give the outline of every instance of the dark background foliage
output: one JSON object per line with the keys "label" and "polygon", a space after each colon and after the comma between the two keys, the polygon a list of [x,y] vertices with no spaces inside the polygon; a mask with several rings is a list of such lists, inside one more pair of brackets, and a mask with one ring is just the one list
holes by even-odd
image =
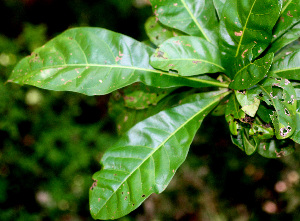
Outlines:
{"label": "dark background foliage", "polygon": [[[79,220],[90,220],[88,201],[88,190],[92,183],[91,175],[100,169],[99,161],[104,151],[117,140],[116,120],[107,113],[109,96],[101,96],[89,97],[73,93],[45,91],[33,87],[4,84],[17,61],[61,32],[71,27],[86,26],[102,27],[125,34],[142,41],[147,39],[143,26],[148,16],[152,14],[150,5],[144,0],[97,0],[1,0],[0,5],[0,161],[0,220]],[[247,156],[231,143],[224,117],[209,116],[204,122],[193,143],[187,160],[179,170],[170,185],[163,194],[151,196],[140,208],[120,220],[239,220],[300,220],[300,155],[298,147],[294,154],[280,159],[267,159],[257,155]]]}

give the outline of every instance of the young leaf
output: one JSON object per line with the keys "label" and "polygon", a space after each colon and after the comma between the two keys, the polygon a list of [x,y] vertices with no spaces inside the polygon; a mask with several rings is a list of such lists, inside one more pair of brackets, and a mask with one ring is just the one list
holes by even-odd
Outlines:
{"label": "young leaf", "polygon": [[297,23],[300,21],[300,9],[299,11],[300,5],[300,1],[298,0],[287,0],[283,1],[283,6],[281,10],[280,17],[277,22],[274,28],[273,33],[273,37],[272,42],[273,42],[279,38],[284,34]]}
{"label": "young leaf", "polygon": [[273,64],[270,71],[274,74],[287,79],[294,80],[300,80],[300,47],[298,50],[285,52],[285,56],[277,56],[276,59]]}
{"label": "young leaf", "polygon": [[145,30],[148,36],[152,43],[156,44],[154,45],[159,45],[166,40],[172,37],[180,36],[185,34],[180,31],[168,27],[163,25],[155,16],[150,16],[152,17],[149,17],[145,24]]}
{"label": "young leaf", "polygon": [[218,21],[215,12],[214,6],[212,0],[196,0],[198,1],[190,0],[150,0],[154,13],[163,24],[172,28],[175,28],[184,32],[190,35],[202,37],[209,42],[215,44],[217,43],[217,34],[216,29],[218,26]]}
{"label": "young leaf", "polygon": [[72,91],[89,95],[102,95],[131,84],[135,82],[142,82],[147,85],[151,86],[164,88],[180,86],[201,87],[203,83],[201,79],[189,78],[183,78],[173,73],[168,73],[156,70],[151,67],[149,63],[149,57],[155,50],[131,38],[118,33],[99,28],[78,28],[71,29],[63,33],[36,50],[29,56],[23,59],[15,68],[9,81],[21,84],[28,84],[51,90],[64,91]]}
{"label": "young leaf", "polygon": [[233,89],[239,90],[243,90],[253,86],[259,82],[265,77],[269,70],[271,66],[273,59],[274,55],[275,54],[272,53],[268,54],[262,58],[254,61],[254,62],[249,64],[245,66],[235,73],[234,78],[230,84],[229,87]]}
{"label": "young leaf", "polygon": [[[238,57],[243,57],[245,53],[252,47],[253,58],[255,58],[264,51],[271,41],[272,35],[272,30],[278,18],[280,9],[278,2],[278,0],[227,0],[225,4],[220,22],[220,50],[223,52],[222,55],[223,66],[229,70],[232,68],[233,60]],[[230,72],[228,73],[230,77]]]}
{"label": "young leaf", "polygon": [[272,42],[271,46],[268,50],[268,54],[269,53],[273,52],[274,53],[278,51],[287,45],[294,41],[298,39],[300,35],[300,23],[299,23],[296,25],[285,33],[285,34],[278,38],[273,42]]}
{"label": "young leaf", "polygon": [[162,44],[156,49],[155,54],[152,55],[150,64],[155,68],[160,69],[165,71],[174,70],[178,71],[178,74],[182,76],[190,76],[203,74],[221,72],[225,70],[221,65],[221,60],[219,51],[217,47],[203,39],[198,37],[188,36],[182,36],[180,37],[176,37],[169,39]]}
{"label": "young leaf", "polygon": [[236,91],[236,97],[238,101],[242,108],[241,109],[248,115],[252,117],[254,117],[260,105],[260,101],[257,97],[257,95],[256,93],[252,93],[250,89],[250,91],[244,90],[246,91]]}
{"label": "young leaf", "polygon": [[104,169],[94,174],[93,178],[95,182],[91,188],[90,193],[90,208],[92,216],[96,219],[115,219],[125,215],[138,207],[150,194],[162,192],[166,187],[174,175],[176,171],[185,159],[194,136],[204,118],[220,101],[230,91],[223,94],[208,98],[203,98],[203,96],[195,96],[189,102],[179,106],[159,112],[159,113],[137,124],[131,129],[111,148],[105,153],[101,161]]}

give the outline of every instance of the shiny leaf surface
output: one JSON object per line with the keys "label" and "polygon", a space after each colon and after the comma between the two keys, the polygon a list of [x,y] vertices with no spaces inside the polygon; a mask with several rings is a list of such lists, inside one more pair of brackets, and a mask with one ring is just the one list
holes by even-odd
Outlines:
{"label": "shiny leaf surface", "polygon": [[278,51],[287,45],[294,41],[298,39],[300,35],[300,23],[299,23],[289,30],[283,35],[279,38],[275,39],[277,40],[273,42],[272,43],[268,51],[268,53],[274,52],[272,53],[274,53]]}
{"label": "shiny leaf surface", "polygon": [[300,80],[300,47],[298,50],[292,51],[294,50],[288,51],[287,50],[283,56],[277,56],[271,68],[271,72],[274,74],[287,79],[294,80]]}
{"label": "shiny leaf surface", "polygon": [[166,40],[172,37],[180,36],[185,34],[178,30],[170,28],[162,24],[155,16],[150,16],[152,17],[149,17],[145,24],[145,30],[148,36],[152,43],[156,44],[154,45],[159,45]]}
{"label": "shiny leaf surface", "polygon": [[285,0],[284,2],[283,0],[282,8],[280,13],[280,17],[277,22],[274,28],[273,33],[273,37],[272,42],[273,42],[279,38],[284,34],[291,28],[296,24],[300,22],[300,9],[299,11],[300,5],[300,1],[298,0]]}
{"label": "shiny leaf surface", "polygon": [[230,84],[229,87],[233,89],[240,90],[246,89],[253,86],[262,80],[266,75],[270,68],[271,67],[274,56],[272,52],[271,54],[268,54],[262,58],[254,61],[254,62],[247,65],[242,68],[237,72],[235,73],[234,78]]}
{"label": "shiny leaf surface", "polygon": [[[244,58],[246,52],[252,48],[253,58],[255,58],[265,50],[271,41],[273,27],[278,19],[280,8],[277,0],[257,1],[259,0],[227,0],[223,10],[220,22],[220,50],[222,53],[223,66],[228,69],[227,71],[231,70],[234,63],[235,58]],[[229,71],[228,75],[231,76]]]}
{"label": "shiny leaf surface", "polygon": [[172,28],[175,28],[184,32],[190,35],[202,37],[206,40],[212,43],[217,44],[217,32],[218,22],[215,12],[214,6],[212,0],[196,0],[198,1],[190,0],[150,0],[154,13],[163,24]]}
{"label": "shiny leaf surface", "polygon": [[155,54],[151,56],[151,60],[150,64],[155,68],[166,71],[173,70],[178,71],[178,74],[184,76],[190,76],[203,74],[210,73],[221,72],[225,70],[221,65],[221,61],[220,54],[217,48],[212,44],[201,38],[189,36],[173,37],[166,41],[156,49]]}
{"label": "shiny leaf surface", "polygon": [[185,86],[198,87],[202,84],[201,80],[193,78],[181,78],[177,74],[164,72],[153,69],[149,64],[149,57],[155,50],[129,37],[114,32],[99,28],[77,28],[71,29],[63,33],[36,50],[29,56],[20,61],[9,80],[9,81],[21,84],[28,84],[50,90],[65,91],[72,91],[89,95],[99,95],[106,94],[135,82],[142,82],[147,85],[164,88],[180,86]]}
{"label": "shiny leaf surface", "polygon": [[220,101],[228,92],[214,97],[207,98],[201,95],[194,95],[188,102],[176,107],[162,111],[155,115],[137,124],[131,129],[111,148],[105,153],[101,161],[103,166],[102,170],[92,175],[95,182],[92,186],[90,192],[90,206],[92,217],[99,219],[115,219],[125,215],[135,209],[152,193],[159,193],[164,190],[179,167],[185,159],[194,136],[204,118]]}

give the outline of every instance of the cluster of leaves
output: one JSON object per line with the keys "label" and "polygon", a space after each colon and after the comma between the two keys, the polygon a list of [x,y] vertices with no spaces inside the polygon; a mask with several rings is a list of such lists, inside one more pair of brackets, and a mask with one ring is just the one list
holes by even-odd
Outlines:
{"label": "cluster of leaves", "polygon": [[[28,84],[51,90],[64,91],[72,91],[88,95],[101,95],[114,92],[110,103],[112,113],[120,116],[119,132],[123,134],[117,143],[105,153],[101,161],[102,169],[93,176],[94,182],[90,191],[90,209],[93,217],[99,219],[114,219],[125,215],[137,208],[151,193],[161,193],[167,186],[178,168],[185,160],[191,143],[202,121],[213,109],[217,108],[214,113],[224,114],[231,133],[232,142],[249,155],[256,151],[263,156],[274,158],[286,155],[294,151],[294,142],[300,143],[299,86],[300,48],[298,43],[300,14],[299,9],[300,3],[296,0],[283,1],[273,0],[196,0],[151,0],[154,15],[145,23],[146,31],[152,43],[141,43],[127,36],[100,28],[78,28],[68,30],[47,43],[19,62],[8,81],[23,84]],[[129,85],[133,86],[123,90],[115,91]]]}

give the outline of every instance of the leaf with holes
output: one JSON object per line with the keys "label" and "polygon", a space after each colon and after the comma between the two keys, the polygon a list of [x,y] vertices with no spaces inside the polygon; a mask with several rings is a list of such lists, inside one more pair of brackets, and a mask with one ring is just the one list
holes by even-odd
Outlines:
{"label": "leaf with holes", "polygon": [[102,170],[94,174],[93,178],[95,182],[91,188],[90,193],[90,208],[92,216],[97,219],[115,219],[125,215],[138,207],[150,194],[162,192],[166,187],[175,173],[175,172],[185,159],[194,136],[204,118],[220,101],[228,92],[207,99],[205,95],[193,95],[192,99],[187,98],[189,102],[176,107],[162,111],[155,115],[137,124],[124,135],[113,147],[108,150],[102,158],[101,163],[104,166]]}
{"label": "leaf with holes", "polygon": [[276,138],[279,139],[285,139],[291,136],[294,132],[296,128],[295,122],[296,120],[296,109],[297,105],[296,94],[294,89],[291,83],[287,79],[281,78],[269,77],[265,80],[261,84],[249,91],[254,94],[258,94],[257,98],[259,98],[266,102],[269,105],[274,107],[273,115],[270,115],[272,121],[274,126]]}
{"label": "leaf with holes", "polygon": [[182,76],[190,76],[203,74],[220,72],[225,71],[221,64],[220,54],[217,47],[212,44],[201,38],[189,36],[182,36],[178,37],[171,38],[166,41],[156,49],[155,53],[151,57],[150,64],[155,68],[166,71],[173,70],[178,71],[178,74]]}
{"label": "leaf with holes", "polygon": [[161,22],[165,25],[182,31],[190,35],[202,37],[210,43],[217,44],[217,34],[218,20],[215,13],[215,9],[212,0],[196,0],[198,1],[190,0],[150,0],[154,13],[159,20]]}

